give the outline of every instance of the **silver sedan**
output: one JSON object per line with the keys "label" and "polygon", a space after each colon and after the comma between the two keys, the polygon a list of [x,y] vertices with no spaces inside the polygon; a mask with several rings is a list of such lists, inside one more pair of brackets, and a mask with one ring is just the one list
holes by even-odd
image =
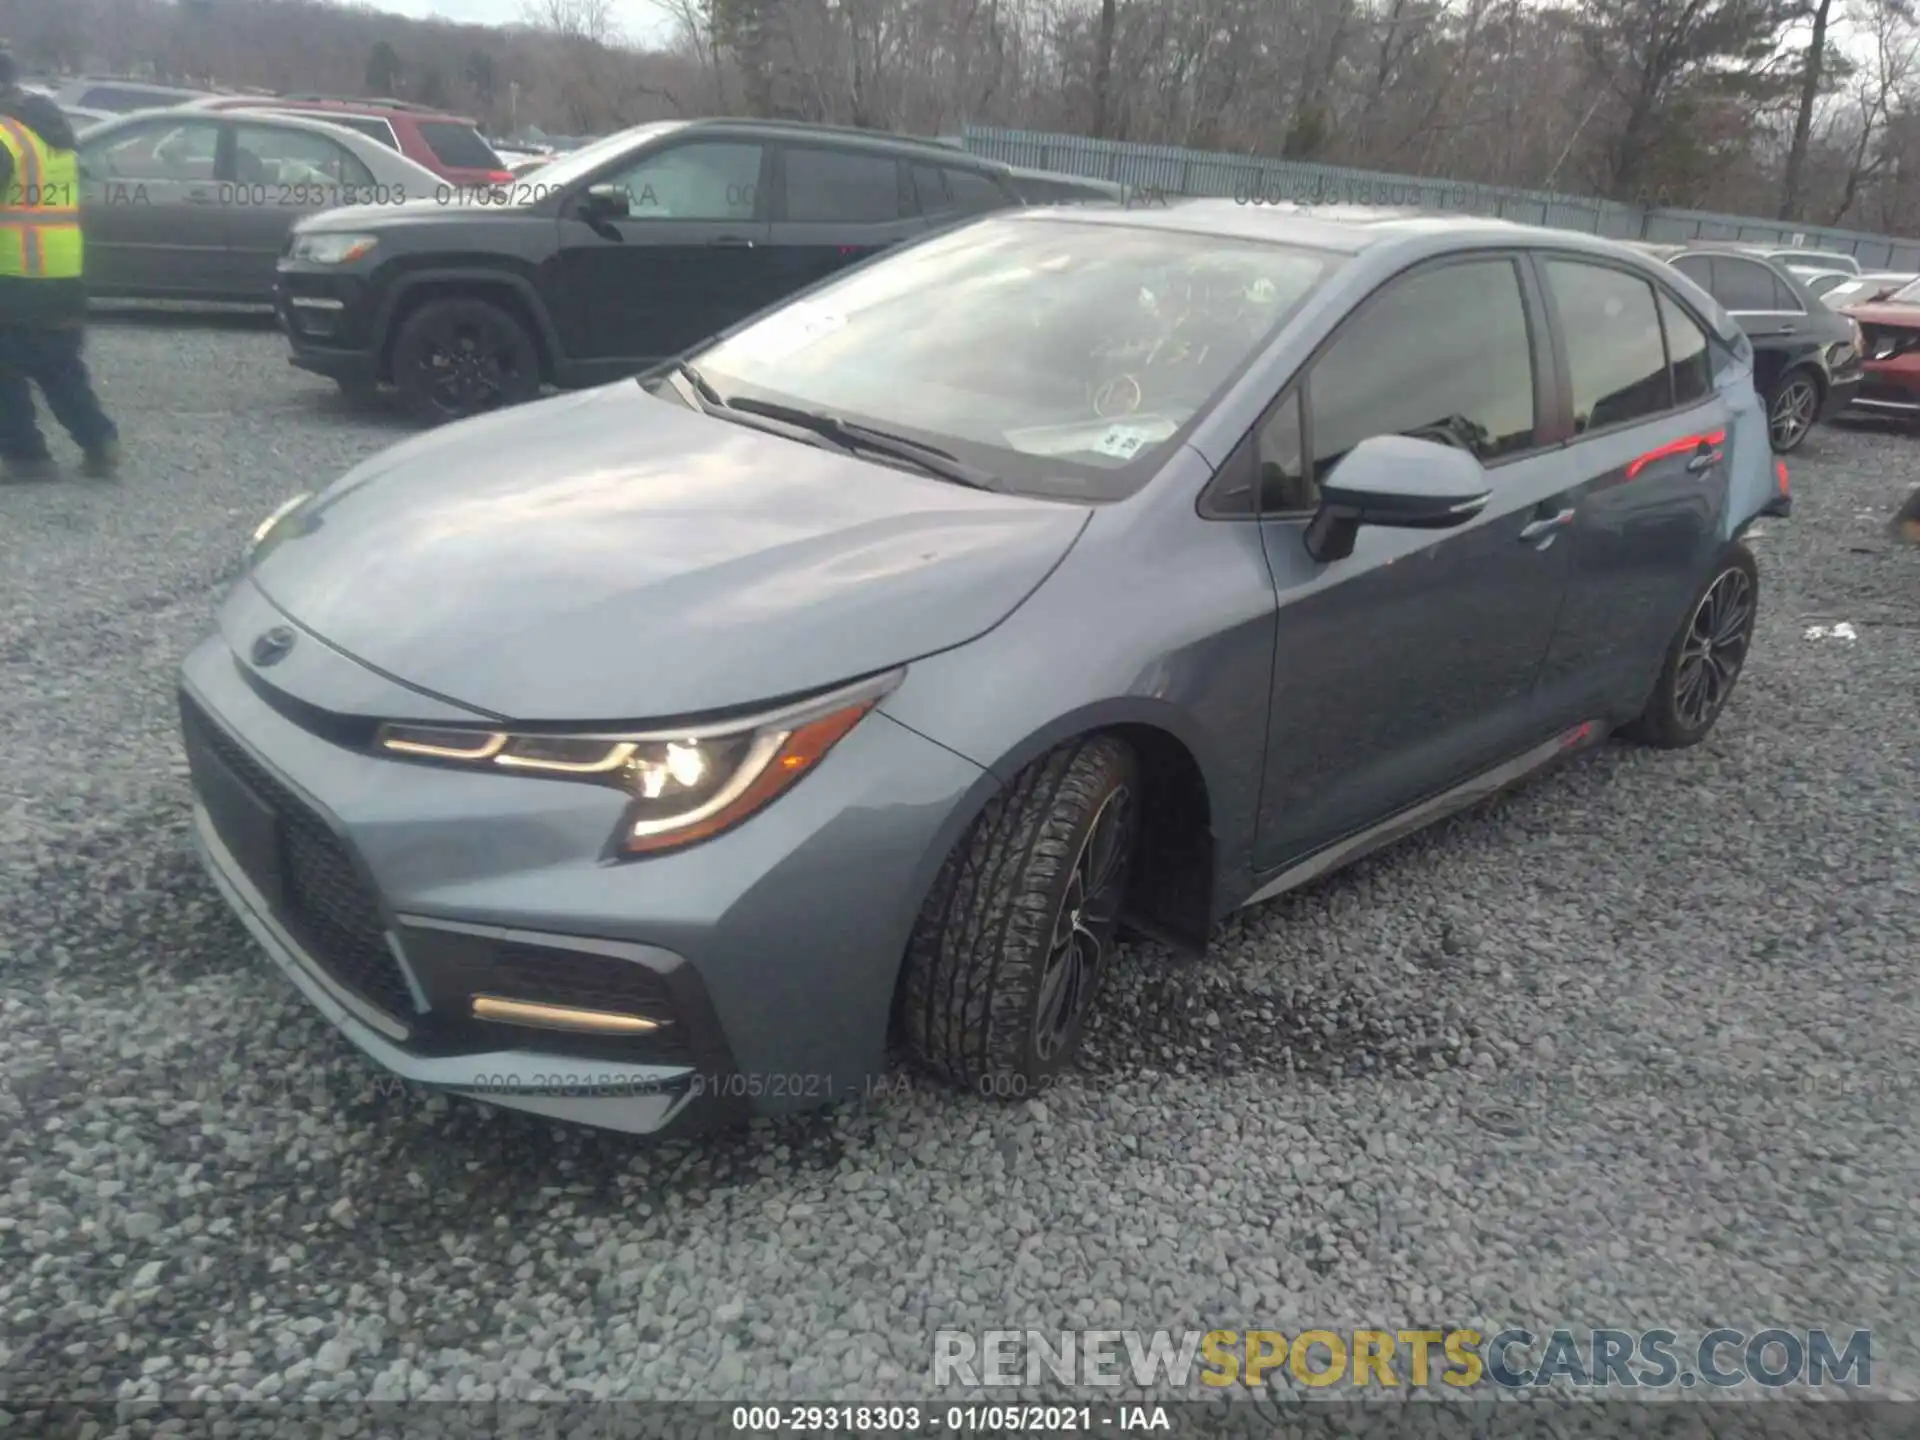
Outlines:
{"label": "silver sedan", "polygon": [[81,200],[89,289],[99,296],[270,302],[276,262],[294,222],[312,213],[344,205],[392,204],[432,197],[448,188],[441,177],[368,137],[324,121],[274,112],[141,111],[89,128],[80,138]]}

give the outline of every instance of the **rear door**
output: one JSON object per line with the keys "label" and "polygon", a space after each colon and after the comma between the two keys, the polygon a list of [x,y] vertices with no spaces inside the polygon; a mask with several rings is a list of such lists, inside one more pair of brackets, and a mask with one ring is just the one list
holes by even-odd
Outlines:
{"label": "rear door", "polygon": [[790,294],[923,231],[912,197],[911,182],[905,163],[893,154],[877,149],[814,143],[782,143],[778,148],[777,188],[772,217],[772,241],[780,294]]}
{"label": "rear door", "polygon": [[[1545,739],[1551,727],[1534,694],[1570,569],[1565,530],[1570,471],[1554,430],[1553,370],[1540,303],[1522,256],[1494,252],[1424,264],[1388,282],[1348,319],[1277,401],[1254,438],[1262,477],[1263,536],[1280,608],[1255,860],[1269,874]],[[1492,500],[1473,521],[1444,533],[1362,526],[1351,557],[1323,564],[1308,556],[1302,540],[1322,483],[1358,441],[1380,434],[1411,434],[1472,449],[1486,467]]]}
{"label": "rear door", "polygon": [[775,266],[768,241],[766,170],[772,161],[767,146],[755,138],[732,136],[654,145],[630,162],[617,162],[592,182],[619,185],[627,194],[630,214],[595,225],[581,217],[586,187],[569,197],[557,221],[566,348],[571,359],[616,372],[681,352],[761,307],[773,286]]}
{"label": "rear door", "polygon": [[1541,682],[1546,705],[1564,718],[1632,718],[1647,697],[1664,651],[1718,550],[1727,503],[1732,411],[1715,385],[1712,346],[1705,325],[1671,294],[1631,267],[1584,256],[1544,253],[1536,259],[1542,287],[1556,317],[1557,359],[1570,400],[1572,440],[1567,450],[1577,484],[1572,531],[1573,574]]}
{"label": "rear door", "polygon": [[88,279],[96,289],[153,295],[220,296],[231,292],[224,219],[216,166],[221,127],[215,118],[156,118],[124,124],[108,135],[91,138],[80,145],[81,193]]}
{"label": "rear door", "polygon": [[271,123],[233,118],[224,121],[232,136],[222,160],[221,196],[224,203],[227,243],[234,280],[239,289],[270,296],[275,281],[277,260],[292,226],[302,217],[338,206],[371,202],[376,190],[372,172],[344,146],[330,137]]}

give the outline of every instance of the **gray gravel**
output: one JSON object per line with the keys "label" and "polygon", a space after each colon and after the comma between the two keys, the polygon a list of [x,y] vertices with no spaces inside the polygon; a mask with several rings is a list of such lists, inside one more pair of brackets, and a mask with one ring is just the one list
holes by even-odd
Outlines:
{"label": "gray gravel", "polygon": [[[702,1143],[650,1146],[399,1088],[369,1067],[260,960],[189,859],[170,679],[260,516],[404,434],[285,365],[280,338],[263,328],[118,323],[95,330],[93,360],[131,457],[122,483],[0,489],[0,1120],[0,1396],[604,1396],[834,1398],[925,1395],[935,1327],[1282,1328],[1379,1324],[1875,1327],[1879,1383],[1914,1389],[1911,1341],[1920,1322],[1920,785],[1920,554],[1891,546],[1881,526],[1919,470],[1920,439],[1822,430],[1793,466],[1801,515],[1759,539],[1766,613],[1742,692],[1708,745],[1666,757],[1616,746],[1312,889],[1224,926],[1204,964],[1181,967],[1147,946],[1126,956],[1078,1079],[1037,1102],[1000,1107],[909,1082],[861,1104]],[[1857,639],[1806,636],[1846,621]]]}

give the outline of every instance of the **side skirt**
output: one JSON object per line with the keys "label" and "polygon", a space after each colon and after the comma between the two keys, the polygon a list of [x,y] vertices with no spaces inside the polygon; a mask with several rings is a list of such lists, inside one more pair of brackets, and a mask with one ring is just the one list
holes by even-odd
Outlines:
{"label": "side skirt", "polygon": [[1577,726],[1521,754],[1329,846],[1284,869],[1253,892],[1235,910],[1258,904],[1308,883],[1511,786],[1562,757],[1597,744],[1609,734],[1605,723],[1594,719]]}

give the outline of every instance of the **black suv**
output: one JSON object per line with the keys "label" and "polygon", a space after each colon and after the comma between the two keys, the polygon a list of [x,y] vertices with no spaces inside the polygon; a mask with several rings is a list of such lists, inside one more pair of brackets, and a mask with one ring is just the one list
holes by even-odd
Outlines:
{"label": "black suv", "polygon": [[978,214],[1022,204],[1007,167],[930,141],[796,123],[716,119],[650,124],[603,139],[497,188],[437,187],[432,195],[376,195],[377,203],[325,211],[296,226],[278,266],[275,302],[297,366],[335,378],[350,393],[391,382],[411,409],[428,421],[454,419],[533,397],[544,382],[567,388],[606,382],[655,364],[880,250]]}
{"label": "black suv", "polygon": [[1753,342],[1755,385],[1767,402],[1771,445],[1778,454],[1797,449],[1816,422],[1833,418],[1850,404],[1864,380],[1861,331],[1855,322],[1824,305],[1776,258],[1780,252],[1728,242],[1697,241],[1687,244],[1639,244],[1635,246],[1674,266],[1720,302]]}

